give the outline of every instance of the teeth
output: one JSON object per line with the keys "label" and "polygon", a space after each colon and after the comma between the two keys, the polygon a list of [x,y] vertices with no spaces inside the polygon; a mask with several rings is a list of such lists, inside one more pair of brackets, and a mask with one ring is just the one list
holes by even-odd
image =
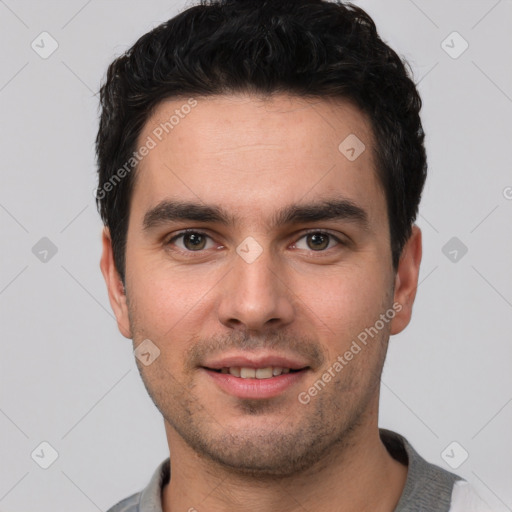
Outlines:
{"label": "teeth", "polygon": [[258,368],[258,369],[246,367],[239,367],[221,368],[220,373],[226,374],[228,373],[236,377],[244,378],[245,379],[249,378],[264,379],[271,378],[274,376],[278,376],[282,374],[287,374],[290,372],[290,368],[274,367],[268,366],[270,367]]}
{"label": "teeth", "polygon": [[236,377],[240,377],[241,375],[241,369],[238,367],[232,367],[230,368],[229,369],[229,373],[234,376]]}
{"label": "teeth", "polygon": [[255,374],[256,378],[260,379],[264,379],[271,378],[273,375],[273,371],[272,367],[267,367],[265,368],[260,368],[256,370]]}
{"label": "teeth", "polygon": [[256,376],[256,370],[253,368],[246,368],[242,367],[240,370],[240,374],[241,378],[247,379],[248,378],[255,378]]}

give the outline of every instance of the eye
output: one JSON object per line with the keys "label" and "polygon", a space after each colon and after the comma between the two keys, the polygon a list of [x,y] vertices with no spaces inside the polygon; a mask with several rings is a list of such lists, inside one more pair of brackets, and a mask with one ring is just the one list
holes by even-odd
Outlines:
{"label": "eye", "polygon": [[[315,251],[318,252],[323,251],[337,245],[342,242],[338,238],[331,234],[326,232],[318,231],[308,233],[299,239],[294,245],[295,248]],[[305,244],[300,241],[305,240]]]}
{"label": "eye", "polygon": [[[167,242],[167,245],[175,244],[181,251],[196,252],[211,248],[214,244],[210,237],[205,233],[198,231],[188,231],[177,234]],[[210,245],[207,244],[209,240]]]}

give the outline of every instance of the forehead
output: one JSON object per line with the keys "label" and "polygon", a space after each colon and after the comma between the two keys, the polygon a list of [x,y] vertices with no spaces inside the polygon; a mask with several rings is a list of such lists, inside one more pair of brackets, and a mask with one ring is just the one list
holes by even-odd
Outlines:
{"label": "forehead", "polygon": [[370,125],[363,113],[347,101],[307,99],[286,95],[276,95],[269,98],[245,95],[174,99],[162,102],[148,119],[138,139],[138,146],[153,146],[138,164],[132,209],[149,208],[169,198],[221,205],[251,217],[270,215],[277,208],[287,203],[310,202],[316,198],[332,197],[337,194],[365,207],[370,217],[382,215],[385,201],[375,170],[373,154],[374,143]]}

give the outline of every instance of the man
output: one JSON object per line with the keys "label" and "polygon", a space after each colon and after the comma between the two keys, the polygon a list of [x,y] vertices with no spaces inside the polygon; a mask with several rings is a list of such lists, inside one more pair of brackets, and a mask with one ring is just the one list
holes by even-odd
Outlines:
{"label": "man", "polygon": [[416,291],[422,250],[420,229],[414,224],[426,175],[420,97],[401,60],[378,36],[372,19],[358,7],[319,0],[268,1],[212,0],[190,8],[142,37],[128,52],[111,63],[101,94],[102,111],[97,143],[99,169],[98,204],[105,225],[101,266],[121,334],[133,340],[137,364],[147,391],[163,416],[171,456],[159,466],[147,487],[113,507],[110,511],[183,511],[455,511],[486,510],[463,479],[423,460],[402,435],[377,428],[380,380],[390,334],[400,333],[409,323]]}

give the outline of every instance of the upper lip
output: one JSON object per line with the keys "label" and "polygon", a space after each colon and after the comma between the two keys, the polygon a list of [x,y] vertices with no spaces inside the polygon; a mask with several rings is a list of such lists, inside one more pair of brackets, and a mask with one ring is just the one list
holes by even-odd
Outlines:
{"label": "upper lip", "polygon": [[243,354],[236,354],[228,356],[220,357],[208,361],[202,365],[205,368],[214,369],[218,370],[223,368],[236,367],[257,368],[274,367],[289,368],[295,370],[306,368],[308,364],[298,358],[272,354],[253,354],[245,353]]}

